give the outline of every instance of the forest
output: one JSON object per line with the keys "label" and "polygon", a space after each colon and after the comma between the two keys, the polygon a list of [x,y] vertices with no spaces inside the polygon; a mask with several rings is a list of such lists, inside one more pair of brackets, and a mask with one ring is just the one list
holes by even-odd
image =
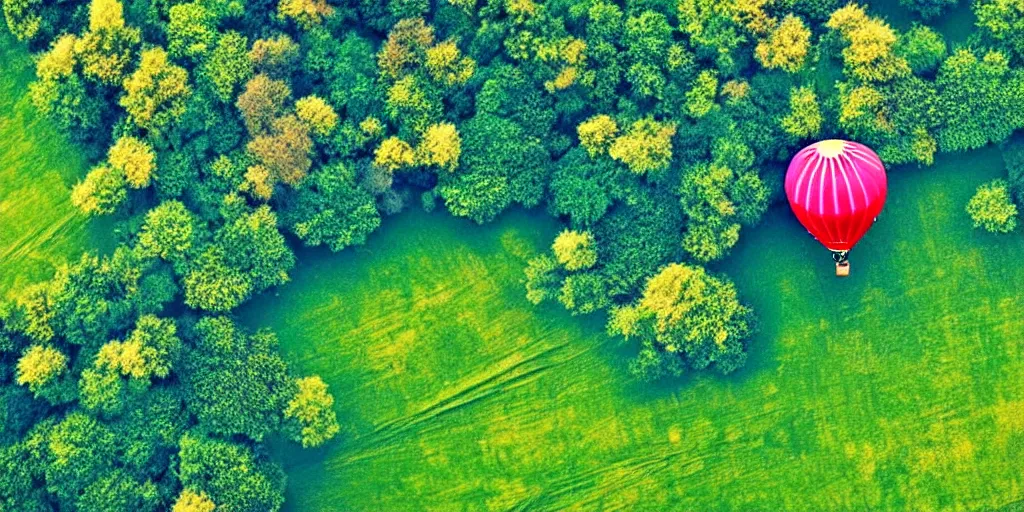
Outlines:
{"label": "forest", "polygon": [[762,321],[722,265],[783,194],[784,167],[793,153],[811,141],[844,137],[872,146],[887,166],[931,167],[943,155],[998,145],[1006,171],[954,208],[986,233],[1013,233],[1024,197],[1024,114],[1024,4],[1015,0],[972,0],[973,32],[955,45],[930,25],[969,0],[898,0],[919,22],[899,30],[865,4],[835,0],[124,0],[2,0],[6,29],[34,55],[35,78],[26,92],[33,109],[70,139],[89,164],[70,191],[70,201],[82,215],[107,219],[111,251],[90,251],[58,267],[50,278],[0,295],[0,511],[277,511],[285,504],[285,473],[266,443],[278,438],[312,450],[347,442],[334,389],[320,375],[301,373],[283,357],[274,331],[248,328],[235,314],[248,302],[287,288],[303,247],[352,252],[403,210],[439,211],[483,225],[522,207],[556,218],[559,231],[522,266],[520,292],[532,305],[553,304],[577,316],[601,317],[607,336],[631,348],[625,372],[647,387],[695,375],[731,375],[745,366]]}

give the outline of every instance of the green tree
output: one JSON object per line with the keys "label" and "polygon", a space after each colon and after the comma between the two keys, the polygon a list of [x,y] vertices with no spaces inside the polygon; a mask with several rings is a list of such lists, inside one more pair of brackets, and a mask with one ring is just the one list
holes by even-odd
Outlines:
{"label": "green tree", "polygon": [[317,169],[298,187],[294,203],[281,214],[285,225],[308,246],[326,245],[333,251],[340,251],[348,246],[364,244],[368,235],[380,226],[381,220],[373,195],[358,183],[354,168],[341,162],[337,162]]}
{"label": "green tree", "polygon": [[935,70],[946,57],[947,50],[945,41],[940,34],[929,27],[924,25],[916,25],[909,30],[901,34],[896,49],[896,53],[907,61],[912,71],[917,74],[928,73]]}
{"label": "green tree", "polygon": [[279,510],[284,500],[284,473],[278,466],[253,453],[247,446],[190,433],[181,438],[178,469],[182,486],[216,504],[218,508],[235,511],[260,511],[275,512]]}
{"label": "green tree", "polygon": [[218,37],[209,57],[203,60],[198,72],[199,78],[208,84],[219,100],[225,103],[230,103],[241,85],[246,82],[252,77],[254,70],[254,65],[248,51],[248,38],[236,31],[227,31]]}
{"label": "green tree", "polygon": [[785,132],[796,138],[807,138],[817,136],[821,129],[823,118],[817,97],[813,89],[809,87],[798,87],[792,89],[790,99],[790,113],[781,119],[781,126]]}
{"label": "green tree", "polygon": [[86,176],[85,180],[75,185],[72,190],[71,197],[72,204],[85,213],[93,215],[98,214],[111,214],[127,199],[126,180],[123,172],[106,165],[101,165],[92,169]]}
{"label": "green tree", "polygon": [[810,46],[810,40],[811,32],[804,23],[802,19],[795,15],[789,14],[769,33],[768,37],[760,41],[755,49],[755,55],[759,62],[767,69],[780,69],[795,74],[803,68]]}
{"label": "green tree", "polygon": [[215,15],[211,12],[200,2],[191,2],[172,5],[169,10],[169,21],[167,25],[168,43],[168,52],[170,56],[179,59],[198,59],[205,56],[213,47],[218,36],[217,32]]}
{"label": "green tree", "polygon": [[1012,231],[1016,228],[1018,210],[1017,205],[1012,202],[1007,182],[1001,178],[979,186],[975,194],[967,204],[966,209],[976,228],[982,228],[989,232],[996,233],[1007,233]]}

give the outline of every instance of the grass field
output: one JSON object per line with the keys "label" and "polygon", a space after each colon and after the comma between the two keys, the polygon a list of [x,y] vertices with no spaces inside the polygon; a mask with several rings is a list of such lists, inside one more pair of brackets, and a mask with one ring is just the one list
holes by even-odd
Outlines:
{"label": "grass field", "polygon": [[34,78],[34,64],[25,47],[15,41],[4,26],[0,30],[0,297],[29,283],[36,282],[51,275],[56,265],[78,255],[88,247],[109,245],[110,234],[73,208],[69,200],[70,188],[87,171],[87,163],[78,149],[45,119],[37,114],[28,97],[28,85]]}
{"label": "grass field", "polygon": [[336,408],[347,431],[325,449],[307,452],[285,443],[276,447],[289,472],[289,510],[686,510],[987,509],[1024,498],[1024,358],[1020,334],[1024,329],[1024,306],[1017,291],[1024,287],[1024,240],[1019,233],[999,237],[973,230],[962,208],[977,184],[1002,173],[999,152],[991,149],[967,155],[942,157],[934,168],[891,171],[890,200],[878,223],[852,255],[852,278],[836,280],[829,257],[783,207],[773,209],[763,225],[745,233],[735,254],[721,269],[737,280],[743,299],[754,305],[762,324],[748,368],[728,378],[700,374],[650,387],[631,381],[624,368],[633,349],[606,338],[600,318],[571,318],[554,306],[534,309],[524,300],[521,279],[524,261],[549,242],[557,226],[541,213],[515,212],[484,228],[438,213],[409,212],[393,219],[364,247],[337,255],[311,250],[302,255],[292,283],[243,309],[242,316],[251,326],[270,326],[280,334],[284,354],[300,373],[321,373],[338,399]]}

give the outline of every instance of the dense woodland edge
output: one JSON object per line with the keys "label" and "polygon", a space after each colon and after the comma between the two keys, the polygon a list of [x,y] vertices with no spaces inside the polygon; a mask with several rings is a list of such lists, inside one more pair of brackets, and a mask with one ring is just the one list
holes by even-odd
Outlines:
{"label": "dense woodland edge", "polygon": [[108,255],[88,254],[0,304],[0,511],[275,511],[284,501],[285,474],[264,448],[267,437],[281,435],[307,448],[344,440],[328,387],[319,376],[296,376],[280,356],[273,332],[247,332],[230,313],[258,293],[287,282],[298,244],[340,251],[363,242],[386,218],[408,207],[438,208],[483,224],[514,205],[544,208],[567,226],[525,269],[525,295],[533,303],[555,301],[574,314],[608,313],[608,332],[638,348],[628,371],[647,381],[708,369],[727,374],[743,366],[756,317],[727,276],[709,271],[781,195],[783,168],[795,149],[820,138],[850,138],[874,147],[886,164],[932,165],[935,155],[1003,143],[1008,177],[982,185],[965,209],[978,227],[995,232],[1013,232],[1024,191],[1024,140],[1012,133],[1024,125],[1024,4],[1014,0],[975,0],[976,29],[967,41],[952,45],[926,23],[956,8],[957,0],[899,0],[926,22],[898,32],[864,5],[837,0],[381,0],[2,0],[7,28],[36,54],[36,80],[28,91],[34,107],[60,127],[95,164],[72,191],[71,202],[86,214],[114,216],[118,248]]}

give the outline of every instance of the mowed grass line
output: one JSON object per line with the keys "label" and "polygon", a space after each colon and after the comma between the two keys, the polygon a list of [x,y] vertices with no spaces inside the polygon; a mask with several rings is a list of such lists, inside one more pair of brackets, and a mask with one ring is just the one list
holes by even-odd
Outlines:
{"label": "mowed grass line", "polygon": [[996,508],[1024,495],[1024,361],[1020,334],[1024,329],[1024,307],[1017,295],[1024,284],[1024,241],[1019,233],[1000,237],[973,230],[962,208],[977,184],[1001,174],[999,153],[992,149],[961,156],[946,156],[933,168],[893,170],[889,202],[878,223],[852,255],[853,276],[835,280],[830,259],[784,208],[774,208],[762,225],[745,233],[734,255],[719,268],[731,276],[762,319],[748,367],[730,378],[699,374],[651,387],[631,381],[624,366],[634,350],[606,338],[600,318],[572,318],[555,306],[533,308],[523,298],[522,269],[527,258],[548,244],[558,227],[541,212],[514,212],[482,228],[440,213],[408,212],[393,219],[364,246],[338,255],[306,250],[290,284],[242,309],[247,324],[277,330],[285,356],[299,373],[320,373],[330,385],[345,432],[326,448],[307,452],[285,442],[274,446],[289,472],[289,510],[932,510]]}
{"label": "mowed grass line", "polygon": [[36,112],[28,96],[28,84],[34,79],[34,63],[25,46],[16,41],[3,26],[0,30],[0,296],[8,295],[28,284],[47,278],[57,266],[94,245],[110,245],[100,243],[100,230],[70,204],[70,188],[86,172],[88,164],[77,149],[51,123]]}

